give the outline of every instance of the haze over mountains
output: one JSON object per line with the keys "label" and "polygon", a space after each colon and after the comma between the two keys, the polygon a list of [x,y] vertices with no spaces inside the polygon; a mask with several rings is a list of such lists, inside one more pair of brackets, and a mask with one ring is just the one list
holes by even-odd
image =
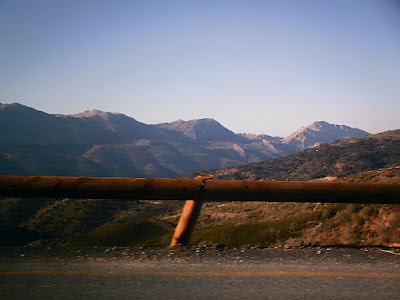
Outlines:
{"label": "haze over mountains", "polygon": [[198,170],[221,168],[266,160],[294,153],[313,146],[344,139],[364,137],[370,133],[343,125],[335,125],[320,121],[298,130],[286,138],[249,134],[235,134],[213,119],[204,119],[188,121],[179,120],[174,122],[152,125],[141,123],[126,115],[93,110],[74,115],[49,114],[15,103],[13,104],[0,104],[0,129],[2,133],[0,141],[0,174],[17,175],[109,176],[130,177],[174,177]]}

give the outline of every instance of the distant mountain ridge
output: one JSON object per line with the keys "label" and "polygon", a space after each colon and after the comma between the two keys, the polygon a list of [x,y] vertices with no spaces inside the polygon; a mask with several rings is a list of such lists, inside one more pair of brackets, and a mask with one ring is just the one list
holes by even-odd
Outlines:
{"label": "distant mountain ridge", "polygon": [[308,126],[303,131],[295,133],[284,139],[266,135],[236,134],[213,119],[203,119],[186,121],[180,120],[169,123],[151,125],[142,123],[124,114],[104,112],[97,110],[91,110],[72,115],[48,114],[20,104],[0,104],[0,130],[2,134],[0,141],[0,174],[31,175],[105,176],[138,177],[172,177],[203,169],[221,168],[271,159],[297,152],[317,143],[325,143],[369,133],[342,125],[333,125],[326,122],[316,122]]}
{"label": "distant mountain ridge", "polygon": [[103,144],[130,143],[139,139],[166,139],[170,138],[170,132],[162,129],[136,121],[136,120],[123,114],[103,112],[96,110],[74,115],[48,114],[22,105],[17,103],[12,104],[0,104],[0,128],[4,134],[0,140],[0,146],[25,145],[30,145],[86,144]]}

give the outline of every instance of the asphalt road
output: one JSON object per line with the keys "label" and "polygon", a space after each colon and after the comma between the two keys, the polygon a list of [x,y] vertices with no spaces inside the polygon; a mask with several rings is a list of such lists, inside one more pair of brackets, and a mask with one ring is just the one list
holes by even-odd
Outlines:
{"label": "asphalt road", "polygon": [[320,248],[310,247],[300,248],[220,249],[205,247],[175,248],[145,248],[141,249],[121,248],[58,248],[0,247],[0,299],[400,299],[400,256],[396,249],[366,248]]}

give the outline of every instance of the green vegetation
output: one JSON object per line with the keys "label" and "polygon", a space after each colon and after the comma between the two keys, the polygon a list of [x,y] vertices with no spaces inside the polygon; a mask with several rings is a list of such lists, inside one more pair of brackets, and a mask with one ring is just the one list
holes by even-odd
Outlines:
{"label": "green vegetation", "polygon": [[192,239],[192,244],[215,244],[222,243],[229,247],[236,247],[267,246],[288,244],[297,245],[304,244],[302,232],[306,229],[311,228],[337,214],[337,212],[343,209],[346,206],[342,204],[334,204],[328,206],[321,210],[309,213],[305,213],[280,220],[270,221],[266,221],[228,226],[212,226],[201,228],[194,232]]}
{"label": "green vegetation", "polygon": [[[223,244],[229,247],[240,247],[315,244],[337,244],[386,245],[400,241],[400,205],[327,204],[285,203],[264,203],[254,202],[241,206],[236,203],[207,203],[193,234],[191,243],[212,245]],[[31,202],[20,199],[3,199],[0,212],[3,218],[2,230],[3,234],[1,245],[43,244],[62,245],[132,246],[168,246],[181,209],[179,205],[169,211],[159,208],[157,203],[141,202],[132,203],[127,207],[117,201],[91,200],[73,200],[67,199],[54,201],[42,200],[42,207],[35,212],[15,219],[15,212],[22,212],[24,207]],[[139,215],[147,215],[149,208],[154,208],[153,217],[140,219]],[[215,215],[211,218],[209,213],[215,209]],[[6,223],[8,231],[4,230]]]}
{"label": "green vegetation", "polygon": [[300,237],[302,230],[312,225],[319,214],[302,214],[304,215],[297,216],[282,220],[245,224],[241,224],[233,226],[214,226],[202,228],[194,232],[191,243],[196,244],[207,244],[211,245],[224,244],[228,247],[239,247],[262,246],[266,246],[280,244],[284,244],[287,240]]}
{"label": "green vegetation", "polygon": [[[0,245],[24,245],[28,244],[37,245],[47,244],[58,245],[80,244],[95,245],[120,245],[136,245],[147,241],[153,245],[164,245],[159,243],[158,237],[168,233],[170,238],[172,230],[177,219],[176,215],[181,211],[183,205],[182,201],[145,201],[74,199],[25,199],[8,198],[0,200],[0,228],[2,233],[0,241]],[[161,221],[153,218],[161,219],[168,215],[173,225],[168,221]]]}
{"label": "green vegetation", "polygon": [[93,245],[112,246],[116,245],[121,246],[140,246],[144,245],[149,246],[168,246],[169,240],[164,238],[166,237],[172,238],[173,228],[171,224],[165,222],[155,221],[134,221],[129,223],[119,224],[105,225],[96,229],[82,238],[72,243],[74,245],[95,246]]}
{"label": "green vegetation", "polygon": [[206,244],[211,245],[224,244],[229,247],[240,247],[286,245],[297,246],[307,244],[325,244],[349,245],[353,244],[364,245],[388,245],[400,241],[400,205],[372,205],[350,204],[330,204],[323,207],[319,210],[275,221],[265,221],[228,226],[211,226],[199,228],[193,233],[191,244]]}
{"label": "green vegetation", "polygon": [[77,238],[82,235],[90,232],[112,219],[115,212],[126,207],[126,202],[119,202],[108,200],[93,200],[71,199],[64,199],[49,203],[41,208],[34,216],[21,225],[32,232],[55,239],[60,243],[67,243]]}

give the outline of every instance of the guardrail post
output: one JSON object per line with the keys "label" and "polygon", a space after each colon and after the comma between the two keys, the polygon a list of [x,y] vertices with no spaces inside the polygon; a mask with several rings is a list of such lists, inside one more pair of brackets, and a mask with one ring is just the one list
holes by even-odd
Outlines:
{"label": "guardrail post", "polygon": [[203,177],[199,176],[194,179],[202,180],[201,186],[199,188],[199,194],[198,199],[194,200],[188,200],[186,201],[180,218],[171,241],[170,246],[174,246],[177,244],[187,245],[190,241],[191,235],[195,226],[201,210],[204,201],[201,197],[201,194],[205,187],[205,183],[207,179],[211,179],[214,177],[212,176],[207,176]]}
{"label": "guardrail post", "polygon": [[190,238],[199,215],[203,204],[203,200],[186,200],[182,213],[170,244],[170,246],[174,246],[177,244],[187,245],[190,241]]}

